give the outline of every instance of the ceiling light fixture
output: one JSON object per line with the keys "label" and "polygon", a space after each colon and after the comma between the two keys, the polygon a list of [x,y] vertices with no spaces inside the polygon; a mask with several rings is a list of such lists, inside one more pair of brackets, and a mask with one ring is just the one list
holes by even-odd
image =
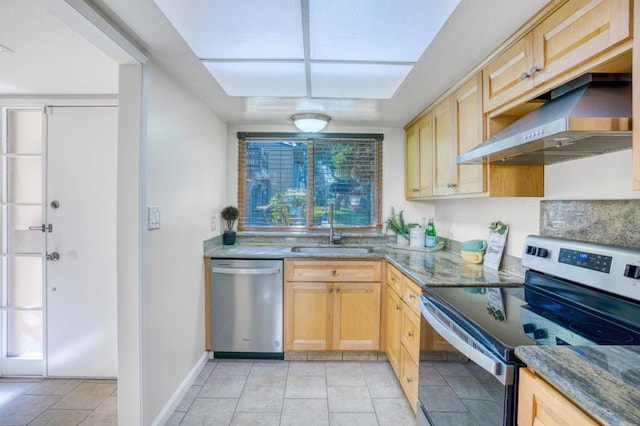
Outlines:
{"label": "ceiling light fixture", "polygon": [[331,119],[329,115],[318,113],[299,113],[291,115],[291,118],[295,126],[301,131],[307,133],[314,133],[323,130]]}

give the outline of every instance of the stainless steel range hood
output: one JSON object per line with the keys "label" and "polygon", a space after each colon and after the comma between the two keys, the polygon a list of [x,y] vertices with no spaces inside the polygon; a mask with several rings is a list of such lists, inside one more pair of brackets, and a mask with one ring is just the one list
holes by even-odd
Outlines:
{"label": "stainless steel range hood", "polygon": [[630,148],[632,143],[631,136],[632,99],[631,94],[631,74],[587,74],[551,92],[551,100],[547,103],[523,117],[481,144],[456,158],[457,164],[475,164],[490,163],[513,164],[550,164]]}

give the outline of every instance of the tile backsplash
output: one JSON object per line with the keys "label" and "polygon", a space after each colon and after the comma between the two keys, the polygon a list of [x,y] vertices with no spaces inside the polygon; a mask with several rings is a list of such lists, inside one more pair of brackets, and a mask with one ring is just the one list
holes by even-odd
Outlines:
{"label": "tile backsplash", "polygon": [[620,200],[545,200],[540,203],[540,235],[550,236],[581,240],[598,243],[640,248],[640,199]]}

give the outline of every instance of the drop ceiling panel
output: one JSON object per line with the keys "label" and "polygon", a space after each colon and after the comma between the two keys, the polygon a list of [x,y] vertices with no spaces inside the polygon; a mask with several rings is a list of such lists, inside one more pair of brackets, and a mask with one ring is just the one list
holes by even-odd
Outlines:
{"label": "drop ceiling panel", "polygon": [[458,4],[460,0],[401,0],[389,1],[379,0],[375,1],[349,0],[327,2],[316,0],[311,0],[309,12],[310,42],[310,60],[379,61],[410,62],[417,61]]}
{"label": "drop ceiling panel", "polygon": [[376,99],[391,99],[412,68],[410,65],[393,65],[353,64],[321,64],[311,64],[311,91],[312,97],[329,98]]}
{"label": "drop ceiling panel", "polygon": [[166,0],[154,0],[183,38],[199,58],[212,59],[302,59],[304,55],[300,0],[281,0],[275,1],[253,0],[230,1],[224,0],[190,0],[186,1]]}
{"label": "drop ceiling panel", "polygon": [[290,97],[306,95],[306,87],[305,68],[303,63],[233,62],[204,62],[205,66],[229,96],[275,96]]}

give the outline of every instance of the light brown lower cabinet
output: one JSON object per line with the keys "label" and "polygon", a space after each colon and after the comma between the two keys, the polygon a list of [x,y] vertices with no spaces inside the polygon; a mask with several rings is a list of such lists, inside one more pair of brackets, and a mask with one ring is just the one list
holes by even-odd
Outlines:
{"label": "light brown lower cabinet", "polygon": [[562,394],[528,368],[522,368],[519,372],[518,401],[518,407],[517,422],[519,426],[528,426],[532,425],[543,426],[563,425],[568,426],[578,425],[582,426],[597,425],[601,424],[593,419]]}
{"label": "light brown lower cabinet", "polygon": [[285,265],[285,306],[284,319],[285,351],[355,351],[362,350],[375,351],[380,349],[380,289],[381,261],[338,261],[316,260],[286,260]]}

